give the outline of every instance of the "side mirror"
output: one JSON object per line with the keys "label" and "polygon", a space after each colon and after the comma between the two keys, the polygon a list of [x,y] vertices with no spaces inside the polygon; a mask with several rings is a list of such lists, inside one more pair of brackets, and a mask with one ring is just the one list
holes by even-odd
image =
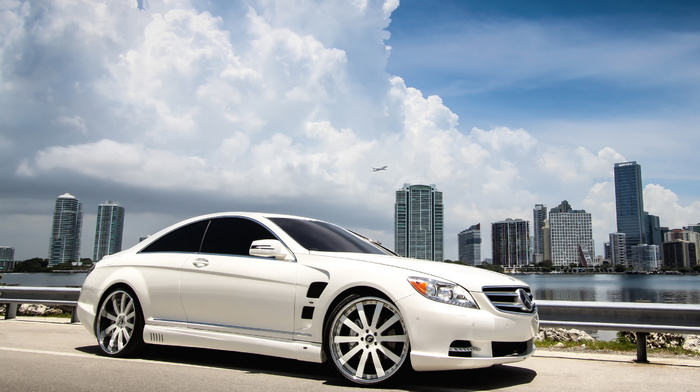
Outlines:
{"label": "side mirror", "polygon": [[279,260],[291,259],[291,254],[283,244],[278,240],[266,239],[264,240],[257,240],[253,241],[250,247],[249,252],[250,255],[260,257],[275,258]]}

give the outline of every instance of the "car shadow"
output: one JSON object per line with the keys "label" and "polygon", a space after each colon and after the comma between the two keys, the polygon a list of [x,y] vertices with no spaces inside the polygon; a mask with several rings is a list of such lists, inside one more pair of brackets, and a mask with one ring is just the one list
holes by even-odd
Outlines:
{"label": "car shadow", "polygon": [[[259,355],[217,350],[168,346],[150,346],[136,358],[155,362],[185,364],[197,366],[243,371],[253,374],[264,374],[322,381],[327,386],[352,387],[357,385],[336,374],[328,365]],[[424,372],[407,371],[395,380],[386,385],[374,387],[376,389],[404,390],[413,392],[436,391],[487,391],[531,383],[537,375],[536,371],[523,367],[508,365],[497,365],[489,368],[454,371]],[[93,355],[100,355],[101,350],[95,345],[75,348],[80,352]]]}

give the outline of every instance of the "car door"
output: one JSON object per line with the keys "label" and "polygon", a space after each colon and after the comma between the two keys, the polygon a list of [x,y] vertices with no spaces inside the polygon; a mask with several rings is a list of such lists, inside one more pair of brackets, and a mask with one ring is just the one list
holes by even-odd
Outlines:
{"label": "car door", "polygon": [[179,297],[179,286],[178,282],[182,273],[182,266],[199,252],[204,234],[209,223],[206,219],[180,227],[164,235],[140,251],[137,256],[131,259],[136,271],[140,274],[139,279],[143,281],[140,287],[145,288],[148,300],[142,302],[144,314],[149,324],[184,327],[187,321],[184,309]]}
{"label": "car door", "polygon": [[189,328],[286,339],[292,339],[294,327],[294,305],[297,262],[249,256],[250,245],[256,239],[277,239],[269,230],[257,222],[246,218],[231,217],[211,219],[198,255],[193,255],[183,266],[180,282],[180,295],[187,317]]}

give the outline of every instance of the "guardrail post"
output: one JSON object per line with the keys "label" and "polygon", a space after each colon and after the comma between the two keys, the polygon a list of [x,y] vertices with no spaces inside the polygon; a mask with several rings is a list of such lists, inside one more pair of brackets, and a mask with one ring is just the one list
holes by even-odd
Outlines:
{"label": "guardrail post", "polygon": [[649,363],[647,356],[647,338],[649,334],[648,332],[635,332],[636,339],[637,351],[637,359],[633,362],[640,363]]}
{"label": "guardrail post", "polygon": [[14,303],[7,303],[6,306],[5,319],[15,319],[17,314],[17,310],[18,304]]}
{"label": "guardrail post", "polygon": [[79,320],[77,314],[77,308],[78,307],[74,306],[72,307],[71,308],[71,323],[75,323],[79,322]]}

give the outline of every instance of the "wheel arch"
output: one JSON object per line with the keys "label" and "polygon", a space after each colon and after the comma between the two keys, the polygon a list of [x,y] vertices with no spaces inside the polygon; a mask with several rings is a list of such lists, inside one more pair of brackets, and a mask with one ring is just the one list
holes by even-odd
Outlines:
{"label": "wheel arch", "polygon": [[106,298],[113,292],[120,289],[124,289],[127,290],[134,295],[134,298],[137,302],[141,308],[142,313],[143,311],[143,306],[139,297],[137,293],[132,286],[125,282],[121,281],[116,281],[105,287],[101,294],[97,303],[95,314],[93,322],[93,328],[97,329],[97,320],[100,316],[100,310]]}
{"label": "wheel arch", "polygon": [[331,317],[338,304],[347,298],[352,295],[365,296],[376,296],[387,300],[396,306],[396,303],[384,292],[374,287],[368,286],[354,286],[346,289],[336,295],[329,305],[324,315],[322,329],[322,344],[325,344],[327,327]]}

